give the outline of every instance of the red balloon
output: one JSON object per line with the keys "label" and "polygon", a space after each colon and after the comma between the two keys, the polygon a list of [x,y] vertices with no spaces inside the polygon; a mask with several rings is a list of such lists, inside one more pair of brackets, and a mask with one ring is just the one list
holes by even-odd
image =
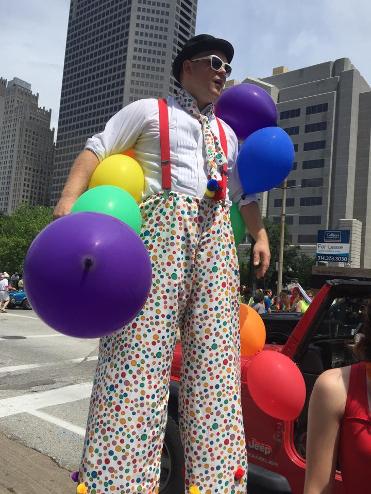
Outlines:
{"label": "red balloon", "polygon": [[304,379],[299,369],[291,359],[279,352],[270,350],[265,350],[256,355],[252,360],[247,371],[247,384],[252,398],[258,407],[267,414],[275,418],[288,421],[296,419],[302,411],[305,402],[306,390]]}

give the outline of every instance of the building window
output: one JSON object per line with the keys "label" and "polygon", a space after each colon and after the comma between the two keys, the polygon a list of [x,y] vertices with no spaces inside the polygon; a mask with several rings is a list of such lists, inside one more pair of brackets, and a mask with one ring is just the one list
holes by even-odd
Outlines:
{"label": "building window", "polygon": [[293,187],[296,186],[296,180],[287,180],[287,185],[288,189],[289,187]]}
{"label": "building window", "polygon": [[284,128],[285,132],[289,135],[295,135],[299,134],[299,126],[293,126],[295,127]]}
{"label": "building window", "polygon": [[326,141],[324,140],[320,140],[322,141],[313,141],[304,143],[304,151],[315,150],[320,149],[324,149],[326,146]]}
{"label": "building window", "polygon": [[305,125],[305,132],[308,133],[313,132],[326,130],[327,128],[327,122],[325,121],[321,122],[320,122],[308,124]]}
{"label": "building window", "polygon": [[298,243],[301,244],[316,244],[317,242],[317,235],[309,234],[299,234],[298,237]]}
{"label": "building window", "polygon": [[300,198],[300,206],[311,206],[322,205],[322,197],[304,197]]}
{"label": "building window", "polygon": [[[295,217],[288,215],[286,215],[285,218],[285,223],[288,225],[293,225],[293,218]],[[281,221],[281,217],[279,216],[273,216],[272,219],[274,224],[279,224]]]}
{"label": "building window", "polygon": [[293,221],[294,217],[292,216],[287,215],[285,218],[285,223],[288,225],[292,225],[293,223]]}
{"label": "building window", "polygon": [[321,216],[299,216],[299,224],[302,225],[316,225],[321,224]]}
{"label": "building window", "polygon": [[301,184],[302,187],[319,187],[323,186],[323,177],[317,177],[319,178],[314,178],[302,179]]}
{"label": "building window", "polygon": [[297,162],[293,162],[293,165],[292,170],[296,170],[297,168]]}
{"label": "building window", "polygon": [[298,144],[294,144],[294,151],[297,152],[298,150]]}
{"label": "building window", "polygon": [[280,112],[280,119],[282,120],[291,118],[295,118],[300,116],[300,108],[296,109],[294,109]]}
{"label": "building window", "polygon": [[308,169],[323,168],[324,166],[325,160],[323,159],[316,159],[314,160],[307,160],[303,161],[303,165],[302,168],[304,169]]}
{"label": "building window", "polygon": [[[295,204],[295,198],[286,198],[286,207],[293,207]],[[281,207],[282,205],[282,199],[275,199],[274,202],[274,207]]]}
{"label": "building window", "polygon": [[306,114],[308,115],[318,113],[320,113],[328,111],[328,103],[321,103],[323,104],[319,104],[307,107],[306,110]]}

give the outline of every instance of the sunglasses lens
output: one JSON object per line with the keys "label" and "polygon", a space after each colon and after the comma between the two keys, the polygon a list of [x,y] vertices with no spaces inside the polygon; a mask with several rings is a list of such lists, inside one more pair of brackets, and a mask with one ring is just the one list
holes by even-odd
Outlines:
{"label": "sunglasses lens", "polygon": [[232,71],[232,67],[228,64],[225,64],[224,67],[225,70],[228,77],[230,75]]}
{"label": "sunglasses lens", "polygon": [[215,56],[214,55],[211,59],[211,65],[214,70],[220,70],[223,64],[223,61],[217,57]]}

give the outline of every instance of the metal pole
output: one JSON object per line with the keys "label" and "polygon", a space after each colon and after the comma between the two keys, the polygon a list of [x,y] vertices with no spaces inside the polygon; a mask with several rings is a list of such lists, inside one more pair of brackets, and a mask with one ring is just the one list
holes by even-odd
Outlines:
{"label": "metal pole", "polygon": [[282,201],[281,212],[280,235],[279,255],[278,268],[277,292],[278,295],[282,290],[282,285],[283,265],[284,243],[285,227],[286,205],[287,180],[285,179],[282,189]]}
{"label": "metal pole", "polygon": [[249,236],[250,240],[251,250],[250,249],[249,269],[249,279],[248,284],[252,291],[253,296],[254,295],[256,290],[256,285],[255,268],[253,262],[253,250],[255,243],[255,241],[252,236]]}

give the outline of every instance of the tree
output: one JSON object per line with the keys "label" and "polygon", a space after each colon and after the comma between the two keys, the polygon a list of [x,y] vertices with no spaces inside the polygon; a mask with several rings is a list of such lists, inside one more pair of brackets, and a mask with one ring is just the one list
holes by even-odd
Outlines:
{"label": "tree", "polygon": [[[285,226],[284,255],[283,280],[284,284],[296,280],[305,287],[309,286],[312,267],[315,263],[315,259],[306,255],[300,251],[300,247],[296,246],[290,246],[288,238],[288,232],[286,224]],[[271,262],[268,270],[263,280],[257,280],[257,286],[263,288],[270,288],[275,291],[277,284],[277,272],[276,268],[279,258],[280,230],[280,224],[274,223],[267,218],[264,218],[264,224],[269,238],[271,254]],[[244,259],[240,259],[240,273],[241,283],[245,285],[248,278],[248,260]]]}
{"label": "tree", "polygon": [[0,271],[6,271],[13,274],[15,271],[22,272],[24,260],[28,249],[32,241],[37,235],[52,219],[52,209],[44,206],[37,206],[21,205],[13,214],[0,216]]}

